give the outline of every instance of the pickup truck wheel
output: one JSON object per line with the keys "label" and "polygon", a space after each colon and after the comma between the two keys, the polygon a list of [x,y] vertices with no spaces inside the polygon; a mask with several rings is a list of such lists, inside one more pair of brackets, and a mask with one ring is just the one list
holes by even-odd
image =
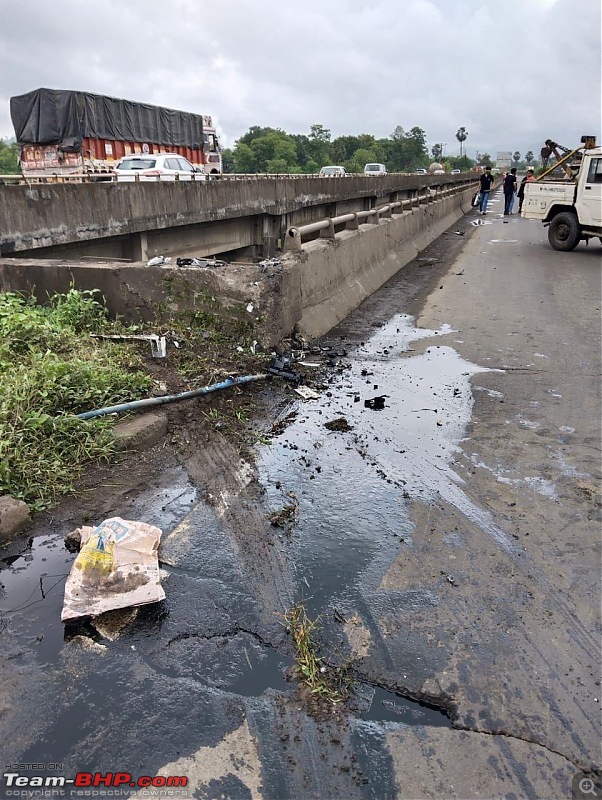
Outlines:
{"label": "pickup truck wheel", "polygon": [[556,215],[551,222],[548,231],[548,236],[549,242],[553,249],[560,251],[571,251],[576,247],[581,238],[581,230],[576,215],[570,212],[563,212]]}

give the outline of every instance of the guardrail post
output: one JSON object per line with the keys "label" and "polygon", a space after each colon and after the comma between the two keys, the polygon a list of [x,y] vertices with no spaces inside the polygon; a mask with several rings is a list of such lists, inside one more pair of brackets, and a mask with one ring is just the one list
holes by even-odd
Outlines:
{"label": "guardrail post", "polygon": [[366,219],[366,224],[370,224],[377,225],[379,224],[379,212],[377,209],[373,209],[373,213],[370,214]]}
{"label": "guardrail post", "polygon": [[359,226],[358,220],[357,213],[354,213],[353,219],[348,221],[347,222],[345,228],[347,230],[358,230]]}
{"label": "guardrail post", "polygon": [[289,228],[286,233],[284,239],[284,251],[301,251],[302,247],[301,236],[299,232],[296,228]]}
{"label": "guardrail post", "polygon": [[321,229],[319,235],[320,238],[324,238],[335,239],[335,228],[332,219],[328,219],[329,224],[328,227]]}

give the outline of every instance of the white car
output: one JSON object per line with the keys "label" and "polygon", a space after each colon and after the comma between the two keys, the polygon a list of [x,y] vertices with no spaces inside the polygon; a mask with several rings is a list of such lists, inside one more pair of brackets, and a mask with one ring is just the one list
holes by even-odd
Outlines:
{"label": "white car", "polygon": [[202,167],[193,164],[183,157],[174,153],[164,153],[148,155],[140,154],[125,156],[116,165],[114,173],[118,182],[151,181],[199,180],[207,180]]}
{"label": "white car", "polygon": [[461,170],[459,169],[453,169],[450,174],[454,175],[455,174],[461,174]]}
{"label": "white car", "polygon": [[421,168],[415,170],[415,174],[420,175],[427,175],[428,173],[427,169]]}
{"label": "white car", "polygon": [[319,176],[324,177],[333,177],[344,176],[347,174],[345,169],[341,166],[334,165],[330,166],[325,166],[320,169]]}
{"label": "white car", "polygon": [[373,176],[386,175],[387,173],[386,166],[381,163],[367,163],[364,168],[364,176]]}

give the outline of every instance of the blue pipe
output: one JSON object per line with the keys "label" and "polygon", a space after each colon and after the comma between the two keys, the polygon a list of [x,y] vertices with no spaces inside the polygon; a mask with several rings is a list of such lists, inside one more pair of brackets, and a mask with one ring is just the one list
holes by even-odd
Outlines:
{"label": "blue pipe", "polygon": [[240,385],[268,378],[269,374],[258,374],[238,377],[230,377],[219,383],[188,391],[177,394],[167,395],[128,402],[78,414],[77,418],[85,420],[110,414],[123,412],[137,409],[166,404],[207,394],[233,386]]}

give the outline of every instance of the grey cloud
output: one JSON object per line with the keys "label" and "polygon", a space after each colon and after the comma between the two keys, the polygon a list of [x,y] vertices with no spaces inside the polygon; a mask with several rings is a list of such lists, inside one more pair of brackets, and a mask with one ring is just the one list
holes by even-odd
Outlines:
{"label": "grey cloud", "polygon": [[254,124],[281,127],[290,132],[308,132],[311,123],[321,123],[337,134],[368,132],[387,137],[396,125],[424,127],[430,142],[447,141],[449,153],[458,151],[455,133],[460,124],[468,127],[468,151],[539,150],[543,139],[550,137],[570,146],[585,132],[600,132],[600,8],[597,0],[579,0],[579,15],[572,0],[380,0],[369,5],[361,0],[221,0],[183,0],[107,1],[87,14],[80,2],[66,0],[58,7],[36,0],[4,0],[0,5],[0,136],[12,136],[8,97],[41,86],[84,89],[213,115],[229,144]]}

